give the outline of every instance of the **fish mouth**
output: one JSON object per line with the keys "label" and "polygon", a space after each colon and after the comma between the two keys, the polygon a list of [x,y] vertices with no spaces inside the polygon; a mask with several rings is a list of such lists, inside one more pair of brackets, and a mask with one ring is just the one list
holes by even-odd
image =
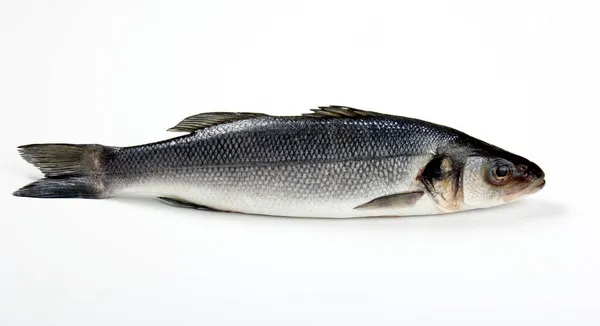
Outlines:
{"label": "fish mouth", "polygon": [[510,202],[515,200],[521,197],[526,195],[530,195],[538,192],[545,187],[546,183],[545,179],[543,178],[539,178],[530,184],[529,186],[522,190],[514,193],[503,196],[503,200],[506,202]]}
{"label": "fish mouth", "polygon": [[532,194],[537,192],[544,188],[546,184],[546,180],[544,178],[540,178],[535,181],[526,189],[525,193],[528,194]]}

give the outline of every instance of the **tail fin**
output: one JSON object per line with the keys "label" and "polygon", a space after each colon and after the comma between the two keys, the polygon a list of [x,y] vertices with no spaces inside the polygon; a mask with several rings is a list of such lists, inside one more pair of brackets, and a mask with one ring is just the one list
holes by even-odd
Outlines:
{"label": "tail fin", "polygon": [[101,198],[106,197],[106,189],[102,172],[105,152],[108,148],[101,145],[50,144],[34,144],[19,146],[19,151],[23,159],[37,167],[46,177],[25,186],[13,193],[15,196],[45,198]]}

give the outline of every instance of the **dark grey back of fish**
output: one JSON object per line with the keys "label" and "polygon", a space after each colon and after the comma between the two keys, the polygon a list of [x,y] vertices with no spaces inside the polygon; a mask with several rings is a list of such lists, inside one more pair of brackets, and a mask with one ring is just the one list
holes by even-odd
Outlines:
{"label": "dark grey back of fish", "polygon": [[207,166],[246,166],[293,163],[317,163],[347,161],[431,154],[435,154],[438,148],[452,143],[460,138],[459,132],[450,128],[414,119],[390,116],[372,116],[353,118],[272,117],[265,116],[209,127],[188,135],[146,145],[122,148],[107,152],[104,160],[106,173],[110,174],[133,173],[137,174],[163,170]]}

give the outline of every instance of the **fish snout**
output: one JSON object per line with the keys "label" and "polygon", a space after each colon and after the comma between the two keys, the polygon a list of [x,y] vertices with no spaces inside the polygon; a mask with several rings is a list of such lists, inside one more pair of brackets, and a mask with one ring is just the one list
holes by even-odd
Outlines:
{"label": "fish snout", "polygon": [[530,172],[536,180],[544,180],[545,176],[545,174],[543,170],[536,164],[532,162],[531,161],[530,169],[529,167]]}
{"label": "fish snout", "polygon": [[529,193],[533,193],[538,191],[542,189],[546,185],[545,174],[543,170],[536,164],[530,161],[529,164],[519,166],[519,171],[524,179],[530,183],[528,187]]}
{"label": "fish snout", "polygon": [[518,166],[518,171],[522,178],[532,182],[538,180],[542,180],[545,178],[545,174],[543,170],[536,164],[532,162],[527,163],[529,164],[522,164]]}

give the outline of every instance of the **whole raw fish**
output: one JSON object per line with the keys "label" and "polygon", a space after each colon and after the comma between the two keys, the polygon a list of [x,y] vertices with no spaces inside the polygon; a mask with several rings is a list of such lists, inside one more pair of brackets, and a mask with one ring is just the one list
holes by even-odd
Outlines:
{"label": "whole raw fish", "polygon": [[45,177],[16,191],[15,196],[49,198],[106,198],[128,194],[148,194],[156,196],[173,205],[223,211],[284,216],[341,218],[346,217],[438,214],[499,205],[538,191],[545,185],[544,174],[539,166],[528,160],[451,128],[421,120],[338,106],[328,106],[300,116],[275,116],[258,113],[228,112],[203,113],[186,118],[169,131],[186,132],[183,136],[144,145],[128,147],[114,147],[92,144],[33,144],[19,147],[22,157],[40,169]]}

